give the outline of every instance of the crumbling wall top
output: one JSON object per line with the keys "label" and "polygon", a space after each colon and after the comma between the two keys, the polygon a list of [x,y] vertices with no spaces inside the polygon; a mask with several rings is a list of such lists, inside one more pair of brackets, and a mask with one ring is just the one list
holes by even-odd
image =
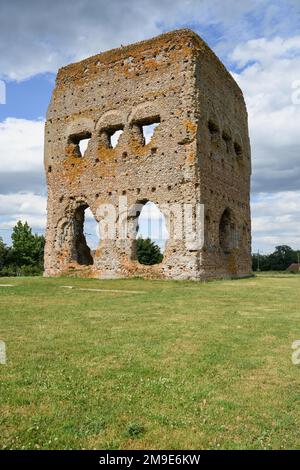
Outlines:
{"label": "crumbling wall top", "polygon": [[[198,53],[206,55],[210,61],[215,62],[216,66],[219,70],[236,88],[242,95],[242,92],[232,76],[216,55],[202,38],[192,30],[188,29],[179,29],[159,35],[153,38],[106,51],[100,53],[78,62],[72,63],[59,69],[56,80],[56,87],[63,86],[72,82],[79,82],[93,80],[97,74],[108,67],[116,66],[125,73],[129,70],[131,61],[141,61],[145,60],[145,56],[150,57],[160,53],[165,55],[169,53],[170,59],[174,61],[179,55],[194,56]],[[148,62],[145,67],[151,68],[151,63]]]}

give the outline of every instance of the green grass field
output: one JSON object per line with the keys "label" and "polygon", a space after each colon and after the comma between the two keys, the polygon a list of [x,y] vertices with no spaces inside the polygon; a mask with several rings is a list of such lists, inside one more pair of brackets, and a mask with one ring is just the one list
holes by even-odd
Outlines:
{"label": "green grass field", "polygon": [[[140,279],[107,281],[68,279],[22,278],[0,279],[0,284],[13,284],[13,287],[0,287],[0,340],[5,341],[7,349],[7,365],[0,365],[0,448],[5,449],[95,449],[199,449],[206,448],[237,449],[300,448],[300,367],[292,364],[292,342],[300,338],[300,276],[267,274],[244,280],[203,283],[167,281],[145,281]],[[61,288],[65,285],[74,285],[76,289]]]}

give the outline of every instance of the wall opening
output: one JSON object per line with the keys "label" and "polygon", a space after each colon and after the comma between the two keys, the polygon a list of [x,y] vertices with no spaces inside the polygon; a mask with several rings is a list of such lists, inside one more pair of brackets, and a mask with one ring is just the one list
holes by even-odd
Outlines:
{"label": "wall opening", "polygon": [[211,222],[212,224],[211,215],[211,214],[209,210],[207,210],[205,214],[204,223],[204,244],[205,248],[209,251],[212,251],[213,248],[212,243]]}
{"label": "wall opening", "polygon": [[139,121],[134,124],[139,128],[140,138],[142,145],[148,145],[151,141],[153,137],[154,132],[156,128],[160,123],[160,117],[158,116],[154,116],[156,117],[147,118]]}
{"label": "wall opening", "polygon": [[91,138],[91,133],[87,131],[84,131],[79,133],[70,135],[68,140],[68,144],[70,144],[74,146],[73,153],[78,157],[83,157],[85,153]]}
{"label": "wall opening", "polygon": [[151,265],[162,263],[166,242],[168,238],[168,233],[164,216],[157,205],[150,201],[146,200],[141,202],[141,210],[137,214],[138,219],[137,224],[137,229],[135,251],[135,257],[139,262],[140,264]]}
{"label": "wall opening", "polygon": [[119,141],[120,138],[123,133],[124,129],[124,125],[120,124],[119,125],[111,126],[101,130],[100,133],[100,137],[102,145],[103,143],[107,148],[114,149],[118,145]]}
{"label": "wall opening", "polygon": [[231,211],[227,208],[223,213],[220,220],[219,229],[219,240],[221,249],[225,253],[229,253],[235,248],[237,248],[237,234],[236,227]]}
{"label": "wall opening", "polygon": [[149,144],[152,139],[155,129],[159,124],[159,122],[155,122],[157,123],[148,124],[142,126],[142,130],[144,139],[145,145]]}
{"label": "wall opening", "polygon": [[234,146],[235,153],[238,159],[241,159],[242,157],[242,149],[241,145],[240,145],[236,142],[235,141]]}
{"label": "wall opening", "polygon": [[98,246],[99,246],[100,240],[100,234],[99,225],[92,213],[91,209],[89,207],[85,210],[84,231],[84,235],[86,239],[87,244],[91,251],[92,256],[94,257],[94,253]]}
{"label": "wall opening", "polygon": [[222,138],[225,144],[227,154],[228,153],[232,152],[231,151],[231,140],[232,140],[230,135],[224,131],[223,130],[222,137]]}
{"label": "wall opening", "polygon": [[72,222],[73,222],[73,236],[72,259],[80,265],[93,265],[94,262],[93,255],[94,254],[92,246],[90,246],[91,240],[90,236],[91,226],[92,214],[87,204],[81,204],[75,211]]}
{"label": "wall opening", "polygon": [[114,130],[109,136],[110,142],[109,144],[111,148],[115,148],[117,145],[119,141],[119,139],[123,133],[123,129],[117,129],[119,130]]}
{"label": "wall opening", "polygon": [[219,135],[220,131],[219,128],[213,121],[209,120],[208,123],[208,128],[211,136],[211,140],[213,141],[217,139]]}

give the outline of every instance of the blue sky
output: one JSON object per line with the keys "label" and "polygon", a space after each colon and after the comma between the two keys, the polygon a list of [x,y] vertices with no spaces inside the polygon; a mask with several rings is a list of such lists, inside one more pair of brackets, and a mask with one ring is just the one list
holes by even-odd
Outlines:
{"label": "blue sky", "polygon": [[36,120],[40,118],[45,118],[45,113],[50,100],[52,90],[54,86],[55,78],[55,74],[46,73],[21,81],[6,81],[6,105],[0,105],[0,121],[2,121],[8,117],[23,118],[25,119]]}
{"label": "blue sky", "polygon": [[[253,249],[268,253],[278,244],[287,244],[300,249],[300,92],[300,2],[296,0],[253,0],[249,1],[227,0],[151,0],[113,0],[109,2],[98,0],[80,0],[53,2],[27,0],[25,9],[22,0],[13,0],[0,3],[0,78],[6,83],[6,104],[0,104],[0,235],[7,241],[12,227],[19,218],[29,221],[35,231],[42,232],[45,224],[45,211],[46,191],[43,172],[43,122],[54,84],[57,69],[61,66],[107,49],[146,38],[174,28],[189,27],[205,39],[232,73],[243,90],[248,108],[253,164],[252,195],[253,235]],[[94,229],[90,226],[87,231],[94,233]]]}

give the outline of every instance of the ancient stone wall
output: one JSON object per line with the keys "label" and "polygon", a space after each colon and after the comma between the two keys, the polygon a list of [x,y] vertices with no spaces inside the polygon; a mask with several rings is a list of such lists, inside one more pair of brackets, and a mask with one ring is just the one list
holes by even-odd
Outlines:
{"label": "ancient stone wall", "polygon": [[[251,245],[249,200],[250,182],[250,151],[246,110],[242,94],[234,80],[207,45],[191,30],[180,30],[159,36],[153,39],[103,53],[59,70],[51,102],[48,110],[45,132],[45,164],[48,186],[48,215],[45,256],[45,275],[52,276],[66,274],[103,278],[124,277],[140,275],[155,278],[200,279],[245,276],[251,273]],[[135,241],[139,210],[135,204],[144,205],[148,200],[156,203],[166,217],[169,235],[162,263],[154,266],[143,266],[136,260]],[[181,230],[182,237],[174,234],[182,222],[169,208],[185,205],[194,208],[199,204],[204,205],[200,227],[195,227],[205,239],[201,245],[190,243],[185,229]],[[83,231],[84,210],[89,207],[102,228],[100,244],[94,254],[87,247]],[[111,207],[115,208],[115,233],[107,237],[103,223]],[[157,124],[151,141],[145,144],[144,125]],[[123,131],[117,144],[112,148],[112,136],[117,131]],[[79,151],[82,139],[90,139],[84,155]]]}

